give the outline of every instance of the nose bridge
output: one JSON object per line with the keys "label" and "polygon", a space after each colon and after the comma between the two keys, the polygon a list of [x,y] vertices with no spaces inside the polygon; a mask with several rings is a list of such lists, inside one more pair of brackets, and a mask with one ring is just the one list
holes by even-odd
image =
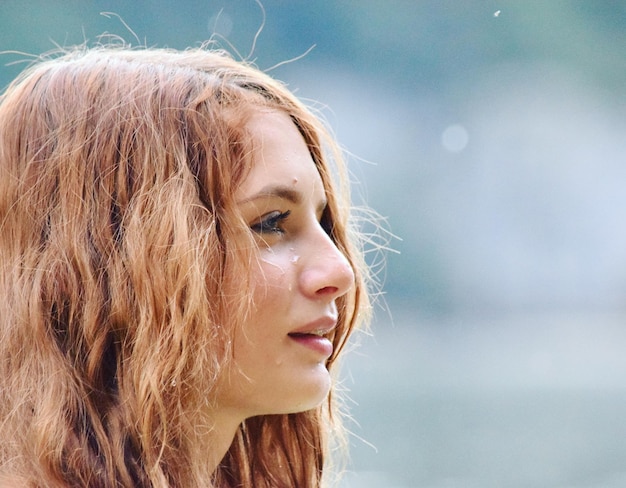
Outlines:
{"label": "nose bridge", "polygon": [[354,282],[354,273],[352,267],[347,258],[323,229],[320,226],[315,239],[311,240],[301,274],[302,285],[307,293],[317,297],[324,296],[335,298],[345,294],[352,286]]}

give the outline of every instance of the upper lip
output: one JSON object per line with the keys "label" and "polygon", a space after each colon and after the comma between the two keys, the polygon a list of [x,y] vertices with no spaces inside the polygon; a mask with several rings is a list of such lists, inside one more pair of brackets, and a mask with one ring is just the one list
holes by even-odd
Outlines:
{"label": "upper lip", "polygon": [[325,336],[334,330],[337,325],[337,317],[333,315],[327,315],[310,322],[303,326],[289,332],[288,335],[312,335]]}

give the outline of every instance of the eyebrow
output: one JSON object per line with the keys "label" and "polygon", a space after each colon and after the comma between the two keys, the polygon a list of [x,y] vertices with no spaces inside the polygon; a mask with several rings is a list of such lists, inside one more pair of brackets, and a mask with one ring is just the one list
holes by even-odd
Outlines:
{"label": "eyebrow", "polygon": [[[262,189],[257,193],[238,202],[237,203],[241,205],[260,199],[267,198],[278,198],[286,200],[296,205],[301,204],[304,198],[302,193],[286,186],[280,185],[270,185]],[[322,213],[328,205],[328,200],[324,199],[319,203],[317,210]]]}

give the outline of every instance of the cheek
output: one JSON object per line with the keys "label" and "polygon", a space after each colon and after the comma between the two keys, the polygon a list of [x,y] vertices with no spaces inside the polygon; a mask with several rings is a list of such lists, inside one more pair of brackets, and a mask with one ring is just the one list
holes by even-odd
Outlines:
{"label": "cheek", "polygon": [[293,307],[292,292],[294,288],[293,279],[294,274],[288,265],[276,255],[268,252],[268,256],[261,256],[251,273],[252,308],[249,320],[239,332],[240,336],[236,340],[235,356],[238,364],[246,370],[247,376],[252,375],[246,368],[260,369],[258,364],[274,363],[281,360],[280,354],[277,353],[276,346],[280,344],[285,335],[291,327],[290,322]]}
{"label": "cheek", "polygon": [[295,268],[293,264],[288,257],[275,253],[267,252],[259,258],[256,270],[252,274],[252,290],[255,306],[258,312],[276,310],[276,304],[288,298],[296,289]]}

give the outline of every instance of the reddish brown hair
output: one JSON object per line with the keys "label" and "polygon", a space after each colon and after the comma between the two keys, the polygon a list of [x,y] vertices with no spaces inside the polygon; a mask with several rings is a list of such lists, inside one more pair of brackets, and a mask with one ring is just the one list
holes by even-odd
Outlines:
{"label": "reddish brown hair", "polygon": [[[229,339],[249,310],[245,279],[248,247],[233,248],[233,236],[242,229],[232,195],[249,170],[250,137],[244,125],[261,106],[289,114],[305,139],[324,182],[329,203],[325,223],[334,241],[353,265],[358,284],[338,302],[340,317],[330,369],[367,304],[360,256],[348,223],[348,201],[331,176],[341,164],[321,124],[284,86],[258,70],[219,51],[203,49],[184,51],[99,48],[76,50],[30,67],[0,98],[0,436],[0,466],[34,486],[194,486],[319,487],[327,449],[325,434],[334,421],[334,399],[314,410],[297,414],[255,417],[244,422],[218,471],[208,474],[203,462],[207,449],[196,441],[199,426],[210,430],[211,420],[201,414],[218,376],[231,357]],[[220,292],[236,285],[243,291],[235,297]]]}

